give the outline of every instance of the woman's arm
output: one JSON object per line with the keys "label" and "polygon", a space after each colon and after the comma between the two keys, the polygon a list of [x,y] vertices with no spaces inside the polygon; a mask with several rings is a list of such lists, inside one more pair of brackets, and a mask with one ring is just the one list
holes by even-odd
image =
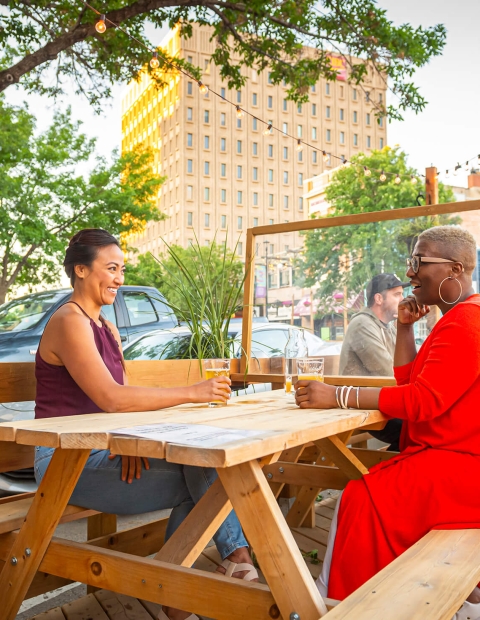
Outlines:
{"label": "woman's arm", "polygon": [[174,388],[149,388],[119,385],[113,378],[104,363],[96,347],[90,323],[83,316],[71,311],[68,315],[59,313],[51,320],[42,342],[41,351],[42,358],[46,349],[62,362],[74,380],[99,408],[106,412],[121,412],[154,410],[191,402],[209,402],[213,400],[227,401],[230,394],[230,378],[220,377],[199,383],[193,386]]}
{"label": "woman's arm", "polygon": [[414,335],[414,323],[424,317],[430,310],[429,306],[418,305],[414,295],[409,295],[400,302],[398,309],[397,330],[397,336],[394,357],[394,366],[397,367],[406,365],[414,361],[417,353]]}

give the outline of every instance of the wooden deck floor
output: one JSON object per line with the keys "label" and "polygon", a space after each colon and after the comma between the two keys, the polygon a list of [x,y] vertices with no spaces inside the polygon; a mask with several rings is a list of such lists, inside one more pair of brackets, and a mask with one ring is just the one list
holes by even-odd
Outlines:
{"label": "wooden deck floor", "polygon": [[[156,620],[161,605],[149,603],[119,594],[102,590],[88,596],[36,616],[31,620]],[[304,556],[309,569],[314,579],[319,575],[326,549],[326,544],[337,497],[332,495],[316,505],[316,528],[296,528],[292,530],[294,536]],[[208,547],[197,561],[193,567],[213,572],[220,562],[220,557],[215,547]]]}

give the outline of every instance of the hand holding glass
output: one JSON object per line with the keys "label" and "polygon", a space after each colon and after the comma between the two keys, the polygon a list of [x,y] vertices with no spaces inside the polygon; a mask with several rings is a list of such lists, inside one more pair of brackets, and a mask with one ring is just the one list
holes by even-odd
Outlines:
{"label": "hand holding glass", "polygon": [[296,360],[297,364],[298,381],[317,381],[324,382],[324,358],[320,358],[302,358]]}
{"label": "hand holding glass", "polygon": [[[205,372],[206,378],[207,380],[213,378],[221,376],[229,377],[230,373],[230,359],[205,359],[203,361]],[[209,407],[217,407],[226,406],[228,402],[218,401],[213,401],[208,403]]]}

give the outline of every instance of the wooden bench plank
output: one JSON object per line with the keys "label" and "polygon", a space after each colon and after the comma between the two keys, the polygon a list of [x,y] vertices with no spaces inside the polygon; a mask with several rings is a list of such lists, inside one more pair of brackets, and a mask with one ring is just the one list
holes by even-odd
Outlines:
{"label": "wooden bench plank", "polygon": [[480,530],[436,530],[429,533],[328,613],[328,620],[384,620],[391,617],[397,620],[423,620],[430,618],[437,620],[450,620],[458,610],[480,580]]}
{"label": "wooden bench plank", "polygon": [[110,620],[108,616],[105,612],[102,607],[93,594],[86,595],[88,596],[66,604],[62,606],[62,610],[65,616],[66,620]]}
{"label": "wooden bench plank", "polygon": [[32,620],[66,620],[61,608],[57,608],[47,611],[35,616]]}
{"label": "wooden bench plank", "polygon": [[152,617],[143,605],[135,598],[105,590],[101,590],[93,594],[110,620],[152,620]]}

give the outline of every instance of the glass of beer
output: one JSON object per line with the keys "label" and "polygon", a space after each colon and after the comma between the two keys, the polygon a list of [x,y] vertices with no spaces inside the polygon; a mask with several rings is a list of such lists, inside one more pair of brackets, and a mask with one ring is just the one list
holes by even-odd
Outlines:
{"label": "glass of beer", "polygon": [[295,360],[297,361],[298,381],[317,381],[324,382],[324,358],[318,357],[311,357],[309,358],[302,358]]}
{"label": "glass of beer", "polygon": [[[203,361],[206,378],[207,380],[216,377],[222,376],[229,377],[230,373],[230,359],[205,359]],[[213,401],[208,403],[209,407],[217,407],[226,406],[228,403],[221,401]]]}

